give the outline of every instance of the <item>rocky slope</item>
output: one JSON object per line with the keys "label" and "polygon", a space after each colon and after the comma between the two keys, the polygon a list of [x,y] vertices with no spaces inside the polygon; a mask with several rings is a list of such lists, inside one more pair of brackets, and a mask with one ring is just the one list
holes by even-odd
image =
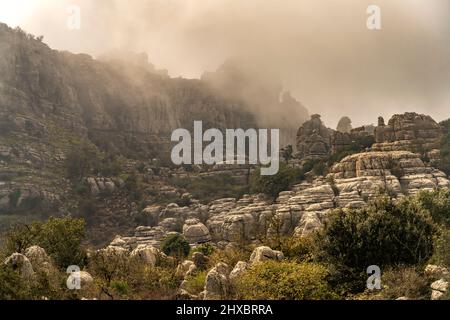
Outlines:
{"label": "rocky slope", "polygon": [[327,177],[319,177],[310,182],[301,183],[289,191],[281,192],[275,203],[261,195],[248,195],[239,200],[233,198],[219,199],[205,205],[197,203],[184,207],[173,204],[164,207],[154,206],[144,209],[145,213],[152,217],[152,224],[137,228],[134,236],[125,238],[118,236],[110,245],[125,247],[130,249],[140,244],[149,244],[158,247],[162,239],[170,232],[182,232],[193,245],[212,241],[223,247],[231,243],[256,243],[263,238],[275,233],[287,235],[306,235],[320,227],[329,210],[335,208],[358,208],[364,206],[367,201],[385,191],[396,197],[414,194],[420,190],[432,190],[438,188],[450,188],[450,182],[444,173],[425,164],[418,155],[407,151],[394,151],[390,152],[366,152],[348,156],[332,167]]}
{"label": "rocky slope", "polygon": [[[207,80],[191,80],[179,78],[170,78],[163,72],[157,70],[149,63],[146,55],[107,55],[98,60],[84,54],[74,54],[52,50],[45,44],[19,29],[13,30],[0,23],[0,214],[10,213],[19,207],[31,212],[36,203],[43,204],[40,210],[51,214],[73,212],[76,207],[71,191],[70,182],[65,179],[65,160],[69,152],[77,145],[86,145],[110,155],[120,155],[129,159],[149,160],[157,158],[167,162],[170,146],[170,136],[173,130],[180,127],[191,129],[194,120],[203,120],[204,127],[227,128],[256,128],[270,124],[265,121],[262,125],[255,112],[260,108],[252,106],[239,95],[223,94],[222,89]],[[287,95],[283,101],[278,100],[280,88],[270,91],[270,98],[282,110],[297,106],[295,99]],[[285,132],[293,131],[304,118],[302,108],[297,118],[290,116],[295,125]],[[281,122],[276,116],[271,116],[274,125]]]}

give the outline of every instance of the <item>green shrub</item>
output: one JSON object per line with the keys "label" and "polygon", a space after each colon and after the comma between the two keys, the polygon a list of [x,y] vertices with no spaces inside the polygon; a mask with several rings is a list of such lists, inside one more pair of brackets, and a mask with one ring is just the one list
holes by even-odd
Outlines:
{"label": "green shrub", "polygon": [[132,201],[136,201],[141,199],[142,197],[142,190],[141,183],[138,177],[135,173],[131,173],[126,179],[124,183],[124,189],[127,193],[129,197]]}
{"label": "green shrub", "polygon": [[47,253],[52,257],[57,266],[64,269],[71,265],[77,265],[81,267],[85,264],[86,252],[82,246],[85,236],[85,224],[83,219],[75,219],[70,217],[60,218],[51,218],[43,223],[34,223],[33,227],[36,231],[37,236],[36,240],[38,245],[45,249]]}
{"label": "green shrub", "polygon": [[259,169],[254,171],[251,176],[250,183],[250,191],[253,193],[263,193],[269,195],[273,197],[277,197],[280,192],[287,190],[293,185],[300,182],[304,177],[303,171],[301,169],[289,167],[285,164],[281,163],[277,174],[269,176],[262,176]]}
{"label": "green shrub", "polygon": [[435,245],[435,251],[433,256],[431,260],[432,263],[443,266],[450,267],[450,229],[442,230],[442,231],[440,235],[436,240]]}
{"label": "green shrub", "polygon": [[16,190],[9,194],[9,202],[12,207],[17,207],[19,203],[19,200],[21,196],[21,190]]}
{"label": "green shrub", "polygon": [[192,276],[187,277],[185,287],[186,291],[190,293],[191,294],[197,295],[204,290],[205,282],[207,274],[207,271],[202,271]]}
{"label": "green shrub", "polygon": [[162,241],[161,246],[161,250],[167,255],[180,259],[184,258],[188,256],[190,251],[190,246],[189,244],[183,236],[179,234],[173,234],[168,236]]}
{"label": "green shrub", "polygon": [[[219,174],[212,176],[189,178],[190,177],[182,178],[174,177],[170,179],[171,184],[181,189],[185,189],[192,194],[195,199],[201,199],[202,202],[206,203],[216,199],[232,197],[235,198],[241,198],[246,193],[248,193],[248,184],[236,183],[235,179],[229,174]],[[185,204],[182,201],[181,204]]]}
{"label": "green shrub", "polygon": [[294,261],[301,262],[312,262],[314,255],[314,238],[311,236],[303,237],[299,237],[291,236],[289,237],[285,237],[281,239],[280,247],[274,247],[274,249],[281,250],[286,258]]}
{"label": "green shrub", "polygon": [[206,256],[210,256],[215,250],[215,247],[212,245],[208,243],[205,243],[198,246],[194,249],[193,248],[192,252],[199,252]]}
{"label": "green shrub", "polygon": [[337,297],[330,288],[326,280],[328,274],[327,270],[322,265],[307,263],[300,264],[292,262],[285,262],[267,261],[253,266],[242,275],[236,282],[236,291],[239,298],[250,300],[302,300],[333,299]]}
{"label": "green shrub", "polygon": [[253,250],[249,247],[245,247],[237,248],[227,248],[223,250],[215,250],[209,257],[209,265],[212,269],[217,263],[222,262],[226,264],[231,267],[233,267],[240,261],[248,261]]}
{"label": "green shrub", "polygon": [[348,268],[356,274],[364,272],[369,265],[376,265],[382,268],[401,264],[410,265],[419,265],[425,263],[433,253],[433,237],[437,231],[428,211],[424,209],[413,199],[405,199],[396,203],[387,197],[383,195],[360,210],[336,210],[329,215],[329,219],[325,224],[323,229],[316,236],[316,244],[324,261]]}
{"label": "green shrub", "polygon": [[432,217],[435,222],[442,225],[446,227],[450,227],[450,189],[442,188],[437,190],[431,191],[425,191],[419,192],[416,196],[417,201],[426,209],[430,212]]}
{"label": "green shrub", "polygon": [[91,173],[93,168],[100,160],[100,156],[98,151],[95,147],[85,144],[74,146],[71,150],[66,156],[66,167],[67,177],[73,180],[80,180],[87,175]]}

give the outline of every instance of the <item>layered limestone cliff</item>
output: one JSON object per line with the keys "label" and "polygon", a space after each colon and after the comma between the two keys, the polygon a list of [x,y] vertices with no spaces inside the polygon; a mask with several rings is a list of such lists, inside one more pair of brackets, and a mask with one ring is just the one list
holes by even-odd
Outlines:
{"label": "layered limestone cliff", "polygon": [[438,146],[443,134],[442,129],[438,123],[429,116],[415,113],[413,112],[409,112],[402,114],[397,114],[392,117],[386,125],[382,117],[379,118],[378,125],[375,129],[375,140],[376,142],[371,149],[378,151],[409,150],[430,150]]}
{"label": "layered limestone cliff", "polygon": [[188,207],[180,207],[173,204],[163,208],[146,208],[154,217],[152,226],[137,228],[135,237],[117,238],[112,244],[129,246],[147,243],[158,246],[168,232],[186,232],[195,224],[195,236],[185,234],[194,245],[211,240],[222,246],[232,243],[249,242],[257,242],[264,237],[279,233],[286,235],[306,235],[320,228],[330,209],[338,208],[361,208],[371,199],[383,192],[387,192],[391,195],[398,198],[416,193],[420,190],[430,190],[450,187],[450,182],[444,173],[425,164],[418,155],[407,151],[393,151],[391,152],[366,152],[348,156],[332,167],[327,177],[320,177],[310,182],[305,182],[295,186],[292,190],[281,192],[275,203],[261,195],[245,196],[238,201],[234,198],[218,199],[206,205],[195,203]]}

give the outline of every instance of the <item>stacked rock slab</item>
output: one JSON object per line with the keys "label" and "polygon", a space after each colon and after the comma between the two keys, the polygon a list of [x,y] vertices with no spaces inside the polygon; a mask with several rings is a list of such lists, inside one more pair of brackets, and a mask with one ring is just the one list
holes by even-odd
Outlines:
{"label": "stacked rock slab", "polygon": [[429,116],[410,112],[407,113],[394,115],[385,126],[384,120],[381,116],[378,121],[378,125],[375,129],[375,143],[372,147],[372,150],[377,151],[411,150],[418,149],[430,150],[437,147],[442,136],[442,130],[438,123]]}

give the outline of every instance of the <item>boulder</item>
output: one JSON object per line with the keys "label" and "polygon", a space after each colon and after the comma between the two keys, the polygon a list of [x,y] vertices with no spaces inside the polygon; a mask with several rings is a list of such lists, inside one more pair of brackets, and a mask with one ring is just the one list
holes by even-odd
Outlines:
{"label": "boulder", "polygon": [[211,236],[207,227],[197,219],[190,219],[185,221],[185,223],[183,227],[183,234],[188,242],[192,244],[199,243],[203,243],[211,241]]}
{"label": "boulder", "polygon": [[441,279],[436,281],[431,284],[432,293],[431,296],[431,300],[438,300],[442,298],[447,291],[448,289],[448,281],[444,280],[445,279]]}
{"label": "boulder", "polygon": [[205,288],[202,294],[204,300],[222,300],[227,298],[229,294],[229,286],[230,286],[228,278],[228,265],[222,263],[218,263],[214,268],[209,271],[206,277],[205,284]]}
{"label": "boulder", "polygon": [[154,247],[150,245],[139,245],[131,252],[130,256],[133,258],[136,258],[143,263],[149,266],[154,267],[157,261],[158,257],[160,253],[159,250]]}
{"label": "boulder", "polygon": [[296,236],[304,237],[321,228],[322,224],[317,213],[315,212],[305,212],[302,217],[299,224],[296,228],[294,232]]}
{"label": "boulder", "polygon": [[265,246],[260,246],[260,247],[255,248],[250,257],[250,264],[253,264],[269,260],[273,260],[280,261],[284,259],[284,254],[280,251],[273,250],[269,247]]}
{"label": "boulder", "polygon": [[243,261],[239,261],[230,273],[229,277],[230,281],[234,281],[235,280],[244,274],[248,267],[248,263]]}
{"label": "boulder", "polygon": [[18,253],[13,253],[12,255],[5,259],[4,264],[11,267],[15,270],[18,270],[21,276],[24,277],[29,277],[33,275],[34,273],[33,267],[30,261],[25,255]]}
{"label": "boulder", "polygon": [[185,260],[177,266],[176,274],[181,277],[184,278],[185,278],[191,275],[196,271],[196,267],[193,261],[187,260]]}
{"label": "boulder", "polygon": [[76,283],[76,281],[80,280],[80,289],[84,291],[89,289],[93,286],[94,282],[93,278],[88,272],[84,271],[78,271],[70,274],[67,280],[68,285]]}
{"label": "boulder", "polygon": [[449,273],[447,268],[441,266],[433,265],[427,265],[425,269],[425,274],[430,277],[439,279],[443,277],[443,276],[447,276]]}
{"label": "boulder", "polygon": [[39,269],[48,271],[51,267],[51,260],[49,256],[47,254],[44,249],[38,246],[31,246],[25,250],[24,255],[28,258],[32,265],[34,270],[39,270]]}

